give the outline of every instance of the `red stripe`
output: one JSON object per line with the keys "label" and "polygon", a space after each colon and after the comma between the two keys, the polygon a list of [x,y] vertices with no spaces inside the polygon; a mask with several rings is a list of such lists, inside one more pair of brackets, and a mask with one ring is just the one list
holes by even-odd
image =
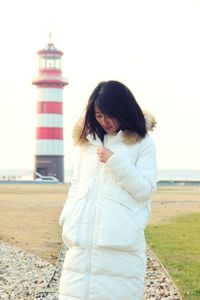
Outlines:
{"label": "red stripe", "polygon": [[42,88],[58,88],[62,89],[64,86],[68,84],[69,83],[49,83],[51,82],[47,83],[43,83],[38,81],[36,81],[32,83],[35,84],[37,87]]}
{"label": "red stripe", "polygon": [[40,74],[44,75],[48,75],[46,76],[51,75],[60,75],[61,74],[61,70],[59,69],[40,69]]}
{"label": "red stripe", "polygon": [[41,113],[40,114],[44,113],[61,114],[63,113],[63,103],[61,102],[47,102],[43,101],[45,102],[38,102],[37,105],[37,113]]}
{"label": "red stripe", "polygon": [[[61,89],[62,91],[63,87],[64,86],[57,85],[59,86],[54,86],[47,84],[43,84],[45,85],[37,85],[37,88],[41,88],[42,89],[48,87],[48,88],[52,88]],[[33,84],[35,84],[34,82]]]}
{"label": "red stripe", "polygon": [[44,79],[35,79],[37,80],[33,80],[32,83],[33,84],[39,87],[48,87],[61,88],[61,89],[66,85],[68,85],[68,82],[65,80],[60,80]]}
{"label": "red stripe", "polygon": [[38,127],[36,130],[36,139],[54,139],[63,140],[63,128],[59,128],[45,127]]}

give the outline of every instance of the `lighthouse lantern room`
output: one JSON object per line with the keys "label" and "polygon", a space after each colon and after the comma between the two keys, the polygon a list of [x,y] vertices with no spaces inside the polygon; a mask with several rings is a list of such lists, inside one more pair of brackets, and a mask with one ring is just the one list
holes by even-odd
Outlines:
{"label": "lighthouse lantern room", "polygon": [[39,58],[39,73],[36,79],[31,83],[37,86],[37,111],[36,134],[35,173],[39,173],[44,176],[55,176],[60,182],[64,182],[64,151],[63,128],[63,87],[68,84],[67,80],[62,78],[61,65],[61,57],[63,54],[60,50],[56,49],[50,41],[46,47],[38,52]]}

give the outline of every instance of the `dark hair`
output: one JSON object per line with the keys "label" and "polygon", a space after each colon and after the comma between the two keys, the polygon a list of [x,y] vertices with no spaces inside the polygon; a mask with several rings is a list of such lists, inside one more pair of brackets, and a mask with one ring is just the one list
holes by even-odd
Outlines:
{"label": "dark hair", "polygon": [[147,131],[146,128],[145,119],[142,111],[130,90],[123,84],[117,81],[108,81],[106,82],[100,82],[97,86],[93,91],[90,97],[87,105],[86,110],[83,129],[81,134],[80,139],[85,136],[89,133],[95,138],[96,135],[103,141],[104,136],[106,133],[104,129],[100,125],[97,121],[95,115],[95,104],[102,113],[118,120],[119,124],[119,130],[127,130],[132,132],[136,132],[142,139],[146,135]]}

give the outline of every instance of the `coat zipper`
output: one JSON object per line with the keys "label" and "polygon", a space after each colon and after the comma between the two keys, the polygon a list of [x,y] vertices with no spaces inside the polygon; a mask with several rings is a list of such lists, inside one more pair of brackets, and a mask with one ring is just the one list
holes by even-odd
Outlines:
{"label": "coat zipper", "polygon": [[[91,274],[91,262],[92,258],[93,242],[94,230],[95,226],[93,226],[92,222],[89,224],[91,224],[89,232],[89,242],[88,255],[89,259],[88,266],[88,270],[87,287],[84,299],[87,300],[89,299],[90,280]],[[99,191],[99,187],[101,182],[103,166],[102,163],[98,162],[97,170],[99,170],[99,173],[96,179],[95,184],[96,194],[95,192],[94,199],[93,208],[92,210],[90,222],[91,220],[95,221],[96,213],[96,204],[98,201]]]}

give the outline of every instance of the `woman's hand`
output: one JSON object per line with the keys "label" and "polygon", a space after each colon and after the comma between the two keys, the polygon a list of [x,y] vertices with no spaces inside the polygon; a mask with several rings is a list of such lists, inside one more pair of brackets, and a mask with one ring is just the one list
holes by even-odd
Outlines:
{"label": "woman's hand", "polygon": [[113,155],[113,152],[108,149],[109,148],[102,147],[98,147],[97,149],[97,153],[99,161],[105,163],[106,163],[109,158]]}

